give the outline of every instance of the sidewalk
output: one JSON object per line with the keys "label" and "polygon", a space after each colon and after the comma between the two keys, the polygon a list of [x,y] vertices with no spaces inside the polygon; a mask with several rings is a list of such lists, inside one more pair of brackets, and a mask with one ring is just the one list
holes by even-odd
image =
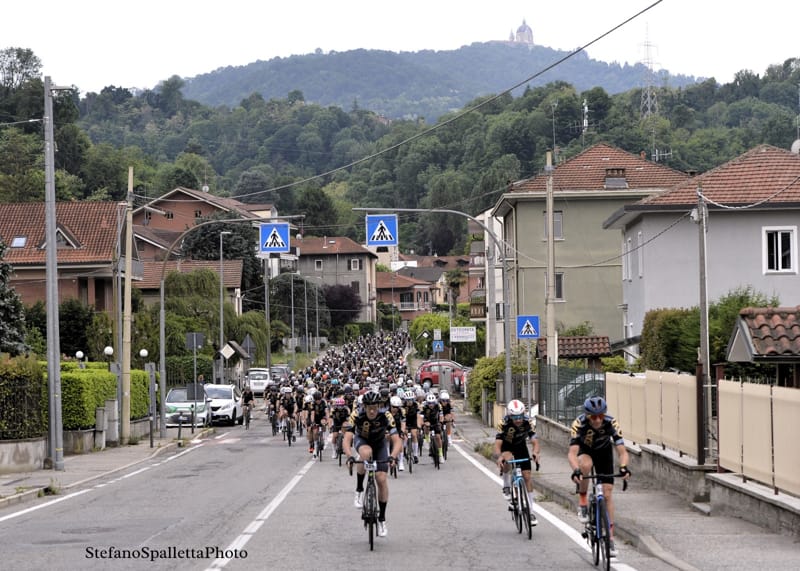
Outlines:
{"label": "sidewalk", "polygon": [[[86,482],[125,469],[176,448],[182,443],[177,440],[177,429],[167,429],[167,438],[154,437],[152,449],[148,437],[144,438],[134,445],[111,447],[101,451],[75,455],[64,456],[64,470],[43,469],[30,472],[0,474],[0,508],[30,500],[50,492],[46,491],[49,487],[55,493],[61,493]],[[193,436],[190,429],[182,429],[182,441],[188,441],[204,433],[197,428]]]}
{"label": "sidewalk", "polygon": [[[616,486],[614,496],[617,509],[615,533],[620,554],[620,563],[624,561],[625,551],[635,549],[657,558],[679,570],[751,568],[756,561],[762,569],[796,569],[799,550],[796,538],[771,533],[748,522],[728,516],[709,515],[695,510],[681,498],[661,489],[657,483],[644,480],[633,474],[628,490],[623,493],[620,485]],[[570,480],[571,469],[566,458],[567,450],[541,441],[541,470],[534,473],[534,488],[537,496],[567,507],[576,514],[578,497]],[[470,451],[480,444],[494,442],[496,431],[491,427],[485,426],[478,415],[464,412],[464,400],[453,399],[456,411],[455,430]],[[577,530],[582,528],[575,514],[572,522]],[[502,498],[498,488],[498,502]]]}

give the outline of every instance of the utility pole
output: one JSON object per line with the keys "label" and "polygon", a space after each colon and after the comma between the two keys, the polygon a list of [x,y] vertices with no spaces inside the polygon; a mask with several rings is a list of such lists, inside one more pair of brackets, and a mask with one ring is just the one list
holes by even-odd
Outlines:
{"label": "utility pole", "polygon": [[704,420],[698,427],[701,437],[698,438],[698,443],[702,442],[698,449],[698,464],[705,464],[706,452],[711,453],[709,434],[712,420],[712,384],[709,367],[709,338],[707,284],[707,209],[703,199],[702,187],[699,183],[696,190],[697,198],[697,218],[699,229],[699,271],[700,335],[700,352],[699,357],[701,374],[696,381],[704,388],[702,401],[697,403],[699,409],[704,411]]}
{"label": "utility pole", "polygon": [[125,273],[124,292],[122,366],[122,395],[121,412],[122,416],[121,425],[121,445],[128,444],[130,437],[130,420],[131,410],[130,406],[131,364],[131,336],[132,314],[132,257],[133,253],[132,242],[133,235],[132,226],[133,168],[131,165],[128,172],[128,187],[126,217]]}
{"label": "utility pole", "polygon": [[63,430],[61,392],[58,284],[55,180],[54,167],[53,91],[61,88],[51,86],[51,78],[45,75],[44,84],[45,166],[46,270],[47,353],[49,416],[49,458],[52,469],[64,471],[63,446]]}
{"label": "utility pole", "polygon": [[271,329],[270,306],[270,269],[269,258],[264,258],[265,265],[264,278],[265,313],[265,317],[267,329],[266,365],[268,371],[271,369]]}
{"label": "utility pole", "polygon": [[548,365],[557,366],[559,357],[557,335],[555,324],[555,261],[554,238],[554,211],[552,153],[549,149],[546,154],[546,163],[545,170],[547,174],[546,191],[546,215],[547,237],[547,290],[546,295],[547,361]]}

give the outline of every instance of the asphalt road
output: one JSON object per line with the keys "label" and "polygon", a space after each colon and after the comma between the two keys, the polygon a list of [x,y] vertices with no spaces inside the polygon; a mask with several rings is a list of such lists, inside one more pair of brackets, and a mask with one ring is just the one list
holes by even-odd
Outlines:
{"label": "asphalt road", "polygon": [[[248,432],[241,426],[218,428],[215,434],[178,452],[155,459],[63,495],[42,498],[23,506],[0,511],[0,567],[8,569],[277,569],[351,569],[367,562],[381,569],[592,569],[590,555],[575,529],[576,517],[545,498],[537,505],[540,523],[530,540],[517,533],[503,501],[493,465],[457,443],[451,450],[448,461],[438,472],[427,457],[422,457],[413,474],[402,472],[390,482],[390,499],[387,514],[389,536],[376,539],[375,550],[371,553],[359,513],[352,505],[355,480],[326,455],[322,462],[315,461],[306,449],[304,436],[290,448],[280,436],[269,436],[264,418],[256,418]],[[663,562],[643,555],[628,547],[615,569],[669,569]]]}

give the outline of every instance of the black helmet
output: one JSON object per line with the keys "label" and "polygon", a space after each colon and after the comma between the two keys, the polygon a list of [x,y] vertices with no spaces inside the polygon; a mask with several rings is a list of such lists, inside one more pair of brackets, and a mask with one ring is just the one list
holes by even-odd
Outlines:
{"label": "black helmet", "polygon": [[374,391],[368,391],[363,395],[363,399],[362,401],[364,405],[370,405],[379,404],[382,400],[379,393]]}
{"label": "black helmet", "polygon": [[314,400],[322,400],[322,394],[320,391],[316,391],[313,396]]}

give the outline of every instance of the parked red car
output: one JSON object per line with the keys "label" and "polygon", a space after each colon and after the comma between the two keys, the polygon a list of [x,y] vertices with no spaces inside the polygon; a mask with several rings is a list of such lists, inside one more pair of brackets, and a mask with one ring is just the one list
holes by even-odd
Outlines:
{"label": "parked red car", "polygon": [[425,381],[429,381],[431,386],[435,387],[439,386],[441,373],[445,368],[450,368],[452,380],[455,389],[460,391],[463,386],[464,380],[467,376],[470,369],[454,361],[442,359],[438,360],[431,360],[423,362],[416,371],[416,381],[422,385]]}

